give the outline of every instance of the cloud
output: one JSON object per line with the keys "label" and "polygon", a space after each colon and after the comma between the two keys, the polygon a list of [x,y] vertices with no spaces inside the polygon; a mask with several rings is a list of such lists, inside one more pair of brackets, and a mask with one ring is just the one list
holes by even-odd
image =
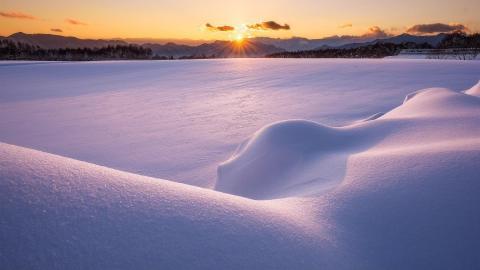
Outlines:
{"label": "cloud", "polygon": [[50,31],[55,32],[61,33],[64,31],[61,29],[57,28],[54,28],[50,29]]}
{"label": "cloud", "polygon": [[87,23],[76,20],[74,19],[69,18],[65,19],[66,22],[73,25],[77,25],[84,26],[88,25]]}
{"label": "cloud", "polygon": [[208,23],[204,26],[210,31],[219,31],[223,32],[228,31],[233,31],[236,29],[232,26],[225,25],[223,26],[214,26],[209,23]]}
{"label": "cloud", "polygon": [[429,34],[445,32],[462,31],[469,31],[469,30],[465,25],[459,24],[450,24],[438,23],[435,23],[431,24],[418,24],[413,26],[408,29],[407,30],[408,33],[421,34]]}
{"label": "cloud", "polygon": [[340,25],[339,28],[348,28],[353,27],[353,24],[351,23],[345,23],[347,24]]}
{"label": "cloud", "polygon": [[16,19],[17,19],[36,20],[37,18],[32,15],[20,12],[13,12],[15,11],[9,12],[1,12],[0,10],[0,16],[2,17]]}
{"label": "cloud", "polygon": [[[392,36],[392,34],[377,26],[373,26],[368,29],[368,31],[363,34],[359,35],[342,35],[341,38],[350,39],[378,39],[390,37]],[[340,36],[334,35],[336,36],[332,36],[329,38],[337,38]]]}
{"label": "cloud", "polygon": [[377,26],[373,26],[368,29],[368,30],[369,31],[362,35],[361,36],[361,37],[368,38],[383,38],[391,36],[391,35],[384,30]]}
{"label": "cloud", "polygon": [[287,24],[281,25],[274,21],[265,21],[267,22],[258,23],[251,25],[246,26],[250,29],[255,30],[290,30],[290,26]]}

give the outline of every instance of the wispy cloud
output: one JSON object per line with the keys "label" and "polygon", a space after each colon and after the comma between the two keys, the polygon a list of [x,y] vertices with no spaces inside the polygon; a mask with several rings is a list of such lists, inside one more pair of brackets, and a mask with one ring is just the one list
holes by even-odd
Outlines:
{"label": "wispy cloud", "polygon": [[430,24],[418,24],[413,26],[408,29],[407,30],[408,33],[419,34],[429,34],[446,32],[461,31],[469,31],[469,30],[465,25],[461,24],[451,24],[437,23],[434,23]]}
{"label": "wispy cloud", "polygon": [[64,22],[66,22],[73,25],[85,26],[89,24],[86,23],[75,19],[68,18],[64,20],[66,21]]}
{"label": "wispy cloud", "polygon": [[51,28],[50,31],[55,32],[61,33],[64,31],[62,29],[58,28]]}
{"label": "wispy cloud", "polygon": [[209,23],[208,22],[205,26],[207,30],[212,31],[219,31],[223,32],[228,31],[233,31],[236,29],[232,26],[225,25],[223,26],[214,26]]}
{"label": "wispy cloud", "polygon": [[247,25],[248,28],[254,30],[289,30],[291,29],[289,25],[287,24],[282,25],[274,21],[265,21],[267,22],[263,22],[250,25]]}
{"label": "wispy cloud", "polygon": [[37,18],[35,16],[28,14],[20,12],[10,11],[12,12],[6,12],[0,11],[0,16],[2,17],[14,19],[19,19],[32,20],[36,20]]}
{"label": "wispy cloud", "polygon": [[351,23],[345,23],[347,24],[340,25],[339,28],[348,28],[353,27],[353,24]]}

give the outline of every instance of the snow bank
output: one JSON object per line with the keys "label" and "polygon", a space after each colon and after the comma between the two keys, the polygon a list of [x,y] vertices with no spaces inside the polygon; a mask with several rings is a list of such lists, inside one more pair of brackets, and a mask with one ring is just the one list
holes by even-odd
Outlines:
{"label": "snow bank", "polygon": [[311,239],[320,231],[318,223],[312,223],[307,216],[299,215],[295,207],[282,203],[261,203],[242,198],[164,180],[144,177],[41,152],[1,143],[0,148],[0,260],[1,269],[224,269],[281,268],[309,267],[324,264],[325,257],[317,255],[327,243]]}
{"label": "snow bank", "polygon": [[291,120],[272,124],[260,130],[248,141],[242,144],[230,160],[218,167],[218,180],[215,190],[255,199],[270,199],[290,195],[290,189],[299,189],[312,192],[312,185],[327,188],[344,176],[340,172],[344,170],[345,160],[353,140],[352,136],[341,129],[328,127],[308,121],[300,120]]}
{"label": "snow bank", "polygon": [[[242,144],[233,156],[219,167],[216,189],[225,192],[255,199],[269,199],[295,195],[303,195],[324,192],[340,183],[348,169],[347,160],[352,154],[371,151],[382,142],[388,141],[390,137],[396,138],[393,144],[388,147],[395,149],[411,148],[417,145],[431,144],[439,141],[457,139],[461,133],[459,129],[449,130],[448,126],[460,126],[464,133],[474,138],[474,131],[479,130],[478,119],[468,121],[458,120],[464,116],[470,118],[475,116],[475,112],[479,113],[479,98],[455,92],[447,89],[434,88],[418,91],[408,95],[403,104],[386,114],[378,114],[367,122],[357,122],[353,125],[340,128],[329,127],[301,120],[284,121],[263,128],[250,139]],[[416,137],[415,141],[404,142],[407,138]],[[466,92],[475,92],[475,87]],[[446,118],[440,122],[437,118]],[[409,130],[415,130],[412,135]]]}
{"label": "snow bank", "polygon": [[[71,159],[6,144],[0,144],[0,265],[6,269],[133,269],[187,269],[455,269],[479,269],[480,208],[480,101],[478,97],[441,88],[432,88],[417,92],[397,108],[376,119],[335,128],[303,120],[277,122],[262,129],[241,145],[231,159],[221,165],[216,186],[219,192],[123,172]],[[256,200],[231,195],[224,192],[260,199]]]}

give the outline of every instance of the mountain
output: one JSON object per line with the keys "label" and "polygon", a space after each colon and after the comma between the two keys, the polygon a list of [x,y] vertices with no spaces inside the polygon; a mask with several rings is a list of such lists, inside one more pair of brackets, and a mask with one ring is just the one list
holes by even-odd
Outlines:
{"label": "mountain", "polygon": [[[434,47],[435,47],[448,35],[444,33],[436,34],[438,35],[417,36],[404,33],[400,35],[382,39],[377,39],[373,41],[369,42],[363,42],[347,44],[343,45],[337,48],[348,49],[357,48],[359,47],[382,43],[390,43],[394,44],[411,43],[422,44],[426,43]],[[321,49],[320,47],[316,49]]]}
{"label": "mountain", "polygon": [[427,36],[418,36],[407,34],[403,34],[396,36],[378,39],[377,37],[367,35],[361,36],[334,36],[318,39],[310,39],[298,37],[294,37],[286,39],[263,37],[257,37],[250,39],[253,41],[275,46],[283,49],[287,51],[300,51],[321,49],[330,48],[347,48],[345,49],[353,48],[380,43],[389,43],[398,44],[411,42],[419,44],[427,43],[435,47],[437,45],[442,41],[446,34],[440,33],[442,34]]}
{"label": "mountain", "polygon": [[216,41],[212,43],[206,43],[196,46],[183,45],[172,43],[168,43],[163,45],[159,44],[144,44],[141,46],[152,49],[154,55],[162,57],[169,57],[178,58],[182,57],[203,58],[217,58],[240,57],[262,57],[274,53],[282,52],[285,50],[275,46],[251,40],[245,40],[241,42],[235,41]]}
{"label": "mountain", "polygon": [[218,58],[231,57],[262,57],[266,55],[274,53],[282,52],[285,50],[275,46],[254,41],[250,40],[245,40],[241,42],[233,41],[216,41],[212,43],[206,43],[196,47],[196,55],[214,56]]}
{"label": "mountain", "polygon": [[316,39],[310,39],[298,37],[295,37],[287,39],[274,38],[264,37],[256,37],[251,39],[251,40],[260,42],[268,45],[272,45],[289,51],[310,50],[319,48],[320,47],[338,47],[346,44],[370,42],[376,39],[375,37],[367,36],[331,36],[326,38]]}
{"label": "mountain", "polygon": [[191,39],[183,38],[185,39],[173,38],[114,38],[114,40],[121,40],[131,44],[135,44],[139,45],[146,44],[164,44],[171,43],[184,45],[197,46],[206,43],[211,42],[211,40]]}
{"label": "mountain", "polygon": [[417,36],[404,33],[400,35],[384,39],[381,39],[377,40],[378,42],[387,43],[399,44],[409,42],[411,42],[419,44],[423,43],[427,43],[435,47],[436,46],[448,35],[444,33],[436,34],[438,35]]}
{"label": "mountain", "polygon": [[150,48],[152,51],[154,55],[162,57],[168,57],[179,58],[181,57],[194,55],[195,53],[196,46],[193,46],[178,44],[170,42],[163,45],[162,44],[152,43],[142,44],[141,46],[143,47]]}
{"label": "mountain", "polygon": [[41,47],[47,49],[72,48],[87,48],[104,47],[110,45],[128,45],[128,43],[124,41],[116,40],[89,39],[82,39],[74,37],[70,37],[58,35],[46,34],[27,34],[19,32],[6,37],[6,39],[16,42],[26,43],[27,44]]}

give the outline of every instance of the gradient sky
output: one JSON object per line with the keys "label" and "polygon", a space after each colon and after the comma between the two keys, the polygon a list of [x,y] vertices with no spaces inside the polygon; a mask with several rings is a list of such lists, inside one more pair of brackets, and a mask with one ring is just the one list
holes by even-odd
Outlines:
{"label": "gradient sky", "polygon": [[[104,0],[63,1],[47,0],[37,1],[29,0],[0,0],[0,12],[4,13],[0,18],[0,35],[7,35],[20,31],[28,33],[53,33],[76,36],[84,38],[149,38],[226,39],[231,38],[231,33],[206,31],[204,26],[207,22],[217,26],[251,24],[272,20],[282,24],[286,23],[291,26],[291,30],[267,31],[258,31],[252,34],[259,36],[286,37],[297,36],[316,38],[334,35],[360,35],[366,32],[370,26],[378,26],[388,32],[396,34],[405,32],[408,27],[418,24],[437,23],[451,24],[456,23],[464,24],[472,31],[480,31],[480,0],[367,0],[361,1],[349,0],[337,1],[303,0],[288,1],[284,0],[243,0],[239,1],[217,0],[140,0],[134,1]],[[5,14],[17,14],[30,15],[35,18],[17,18],[22,16],[5,16]],[[55,32],[50,29],[62,29]],[[70,22],[80,22],[74,25]],[[74,20],[67,23],[67,19]]]}

